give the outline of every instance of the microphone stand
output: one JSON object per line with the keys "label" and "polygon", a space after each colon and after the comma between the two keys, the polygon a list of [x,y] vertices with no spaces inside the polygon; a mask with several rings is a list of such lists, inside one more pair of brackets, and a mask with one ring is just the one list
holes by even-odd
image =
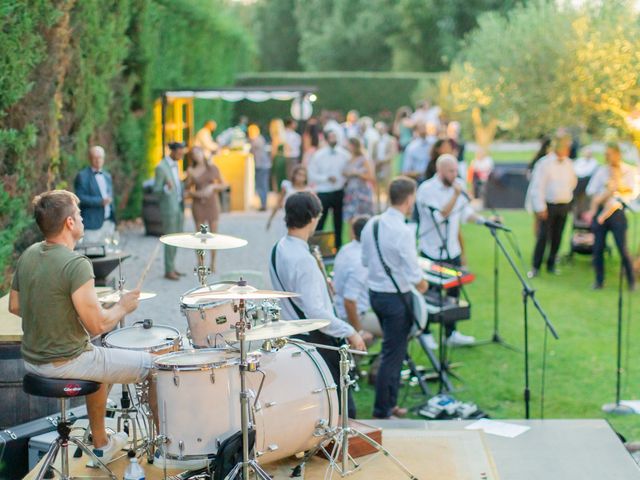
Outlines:
{"label": "microphone stand", "polygon": [[529,371],[529,351],[528,314],[529,300],[531,300],[534,306],[539,313],[548,329],[556,340],[559,338],[556,330],[535,296],[535,290],[530,287],[497,234],[497,227],[487,225],[498,246],[505,256],[505,257],[522,286],[523,317],[524,321],[524,392],[525,416],[526,420],[530,418],[530,394]]}
{"label": "microphone stand", "polygon": [[[623,302],[623,283],[624,257],[621,251],[620,260],[620,266],[618,282],[617,317],[616,370],[616,390],[615,403],[610,403],[603,405],[602,410],[607,413],[622,415],[632,414],[636,412],[631,407],[621,404],[621,392],[622,354]],[[634,211],[624,202],[620,202],[622,206],[623,215],[625,210]]]}

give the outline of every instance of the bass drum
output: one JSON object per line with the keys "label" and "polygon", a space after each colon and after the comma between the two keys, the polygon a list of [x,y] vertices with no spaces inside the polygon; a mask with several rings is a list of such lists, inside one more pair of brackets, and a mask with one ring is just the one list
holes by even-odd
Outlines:
{"label": "bass drum", "polygon": [[[318,444],[325,429],[337,427],[338,421],[338,406],[337,387],[326,364],[314,347],[293,344],[289,344],[275,352],[261,352],[260,368],[265,374],[264,385],[256,406],[253,412],[256,426],[256,440],[255,451],[260,463],[265,464],[279,460],[313,448]],[[248,379],[253,391],[257,393],[262,375],[258,373],[248,373]]]}

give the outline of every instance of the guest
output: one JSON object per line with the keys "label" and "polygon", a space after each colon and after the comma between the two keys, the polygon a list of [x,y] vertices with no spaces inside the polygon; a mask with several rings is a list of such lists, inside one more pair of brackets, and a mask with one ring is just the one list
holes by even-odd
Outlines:
{"label": "guest", "polygon": [[370,309],[369,297],[367,283],[368,270],[362,263],[362,250],[360,242],[360,236],[363,229],[370,217],[366,216],[358,216],[353,219],[350,230],[351,242],[343,246],[336,255],[333,267],[333,285],[335,293],[334,300],[337,314],[342,319],[350,323],[352,327],[356,330],[367,344],[371,344],[374,336],[381,336],[381,328],[377,318]]}
{"label": "guest", "polygon": [[309,160],[318,149],[320,144],[321,128],[317,118],[311,117],[307,122],[302,138],[303,148],[303,152],[302,165],[307,167],[309,163]]}
{"label": "guest", "polygon": [[584,178],[591,177],[595,173],[599,166],[597,159],[594,158],[592,148],[588,146],[583,148],[581,156],[574,161],[574,168],[576,175],[579,179]]}
{"label": "guest", "polygon": [[359,121],[359,134],[357,138],[361,141],[363,148],[367,155],[367,158],[373,159],[375,146],[380,139],[380,135],[374,127],[373,121],[370,117],[364,116]]}
{"label": "guest", "polygon": [[426,124],[422,122],[418,122],[414,129],[415,137],[407,147],[404,152],[402,171],[403,175],[410,177],[420,183],[424,180],[427,167],[429,160],[430,150],[433,144],[427,138],[427,133]]}
{"label": "guest", "polygon": [[375,146],[373,159],[376,172],[376,189],[377,207],[380,212],[382,210],[381,199],[381,193],[387,191],[391,176],[391,171],[392,163],[395,159],[398,152],[398,143],[395,137],[389,133],[387,124],[383,122],[376,122],[376,128],[379,132],[380,138]]}
{"label": "guest", "polygon": [[330,131],[334,133],[336,137],[337,144],[341,146],[346,143],[345,131],[342,125],[336,120],[335,116],[330,114],[325,121],[323,131],[324,131],[325,139],[326,141],[326,134]]}
{"label": "guest", "polygon": [[358,110],[350,110],[346,116],[346,121],[342,125],[342,127],[344,132],[345,146],[348,146],[348,142],[350,138],[359,137],[360,134],[358,122],[360,117]]}
{"label": "guest", "polygon": [[605,152],[606,165],[600,166],[587,186],[587,195],[592,197],[590,210],[587,216],[592,219],[592,231],[594,232],[593,263],[596,278],[592,289],[602,289],[604,281],[604,254],[607,232],[612,232],[623,263],[629,290],[635,290],[635,280],[630,256],[627,247],[626,233],[627,229],[627,220],[621,200],[625,202],[633,200],[637,195],[637,169],[623,162],[620,148],[617,143],[609,143]]}
{"label": "guest", "polygon": [[349,141],[349,149],[351,156],[342,173],[346,180],[344,191],[343,220],[350,221],[356,216],[361,215],[373,215],[373,185],[375,182],[375,172],[373,164],[364,154],[360,140],[352,137]]}
{"label": "guest", "polygon": [[80,200],[79,206],[84,225],[84,234],[83,243],[105,245],[105,239],[113,236],[115,229],[115,213],[113,205],[113,185],[111,175],[103,169],[105,158],[105,150],[100,146],[94,146],[89,149],[89,165],[80,171],[75,178],[74,185],[75,192]]}
{"label": "guest", "polygon": [[266,228],[269,230],[274,218],[279,211],[284,208],[287,199],[292,195],[298,192],[310,191],[308,184],[308,169],[300,164],[293,169],[290,180],[283,180],[280,189],[278,200],[267,222]]}
{"label": "guest", "polygon": [[399,147],[401,151],[404,151],[413,138],[413,124],[411,118],[412,113],[410,107],[404,106],[397,110],[392,130],[393,135],[398,139]]}
{"label": "guest", "polygon": [[429,155],[429,162],[426,170],[424,174],[425,179],[431,179],[436,173],[436,160],[442,155],[455,153],[453,142],[449,138],[437,139],[431,148]]}
{"label": "guest", "polygon": [[[183,230],[184,213],[183,188],[179,175],[178,162],[182,160],[184,156],[186,145],[181,142],[173,142],[168,145],[170,153],[162,159],[155,170],[155,181],[153,190],[159,196],[160,208],[164,234],[177,233]],[[178,280],[183,273],[176,271],[175,264],[176,247],[164,244],[165,279]]]}
{"label": "guest", "polygon": [[541,158],[542,158],[549,154],[551,150],[551,145],[552,141],[550,137],[545,135],[540,138],[540,145],[538,150],[529,164],[527,170],[527,177],[529,181],[529,185],[525,197],[525,210],[530,213],[532,213],[534,218],[533,227],[534,236],[537,237],[539,228],[539,221],[537,215],[535,215],[533,208],[531,196],[532,189],[531,188],[531,179],[533,175],[533,171]]}
{"label": "guest", "polygon": [[301,153],[302,139],[300,135],[296,130],[298,126],[297,122],[292,119],[288,119],[285,124],[284,147],[284,152],[286,160],[287,176],[288,178],[291,174],[293,168],[299,164],[301,160]]}
{"label": "guest", "polygon": [[317,151],[315,155],[310,159],[309,168],[309,180],[322,202],[323,212],[317,226],[318,231],[322,230],[329,210],[332,210],[335,242],[336,249],[340,249],[342,242],[343,202],[345,179],[343,171],[350,157],[348,151],[337,145],[337,137],[334,131],[325,132],[327,145]]}
{"label": "guest", "polygon": [[247,131],[250,145],[250,151],[254,158],[255,170],[255,180],[256,190],[260,199],[260,211],[265,211],[267,207],[267,197],[269,189],[269,184],[271,169],[271,157],[266,150],[266,142],[260,131],[259,127],[255,124],[250,124]]}
{"label": "guest", "polygon": [[467,170],[466,163],[464,158],[466,145],[461,136],[461,126],[459,122],[455,121],[450,121],[446,126],[446,136],[451,142],[453,149],[458,160],[458,176],[464,180],[467,178]]}
{"label": "guest", "polygon": [[556,257],[561,243],[563,230],[573,197],[573,191],[577,184],[577,179],[572,162],[569,157],[572,139],[569,135],[560,135],[554,139],[554,152],[540,159],[533,171],[530,187],[531,191],[531,200],[534,211],[539,221],[539,226],[533,258],[532,270],[527,274],[531,278],[537,276],[542,264],[547,243],[550,243],[550,250],[547,259],[547,269],[549,273],[557,274]]}
{"label": "guest", "polygon": [[475,157],[471,164],[471,169],[473,173],[472,179],[475,198],[482,198],[484,194],[484,190],[494,166],[493,160],[484,147],[478,147]]}
{"label": "guest", "polygon": [[287,170],[285,154],[285,131],[284,124],[281,119],[273,119],[270,123],[269,128],[269,132],[271,139],[271,149],[270,153],[272,161],[272,191],[279,191],[279,187],[282,181],[287,178]]}
{"label": "guest", "polygon": [[202,149],[207,159],[209,159],[218,152],[219,148],[218,144],[213,140],[212,136],[217,128],[217,124],[214,120],[210,119],[205,122],[203,127],[196,133],[193,145]]}

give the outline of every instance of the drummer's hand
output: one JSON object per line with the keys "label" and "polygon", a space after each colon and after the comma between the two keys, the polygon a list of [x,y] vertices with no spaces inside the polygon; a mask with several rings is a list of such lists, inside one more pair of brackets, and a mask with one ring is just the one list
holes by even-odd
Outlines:
{"label": "drummer's hand", "polygon": [[356,350],[365,351],[366,351],[366,345],[359,333],[355,332],[351,335],[347,339],[352,349]]}
{"label": "drummer's hand", "polygon": [[127,313],[131,313],[133,311],[137,309],[139,303],[140,289],[136,289],[123,294],[120,299],[118,303]]}

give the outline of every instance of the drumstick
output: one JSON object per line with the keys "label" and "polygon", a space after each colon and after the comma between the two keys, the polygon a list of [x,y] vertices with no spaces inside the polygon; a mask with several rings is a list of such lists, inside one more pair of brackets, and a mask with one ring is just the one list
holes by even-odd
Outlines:
{"label": "drumstick", "polygon": [[142,285],[149,270],[156,256],[158,251],[161,244],[161,242],[157,242],[156,246],[151,256],[148,261],[142,274],[136,286],[136,289],[141,289]]}

